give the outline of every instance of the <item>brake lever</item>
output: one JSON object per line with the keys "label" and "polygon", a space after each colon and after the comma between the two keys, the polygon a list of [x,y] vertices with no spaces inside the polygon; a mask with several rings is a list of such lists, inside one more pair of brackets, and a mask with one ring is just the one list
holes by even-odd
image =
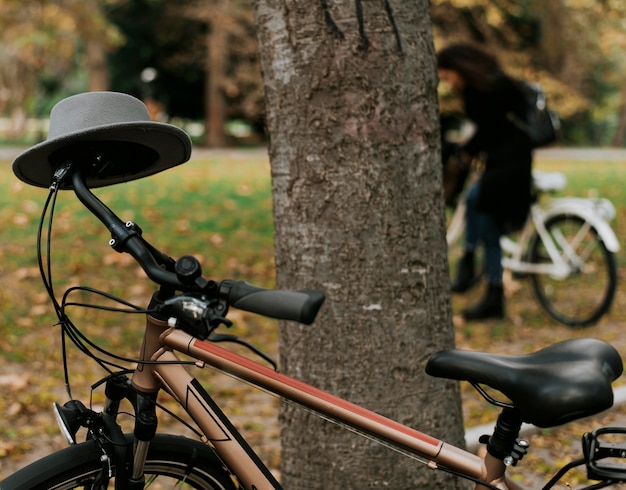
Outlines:
{"label": "brake lever", "polygon": [[227,307],[223,301],[215,300],[210,300],[205,296],[197,297],[189,293],[175,296],[165,301],[157,307],[157,311],[165,314],[171,317],[170,324],[202,340],[206,339],[218,326],[223,325],[228,327],[232,326],[232,322],[224,316],[227,311]]}

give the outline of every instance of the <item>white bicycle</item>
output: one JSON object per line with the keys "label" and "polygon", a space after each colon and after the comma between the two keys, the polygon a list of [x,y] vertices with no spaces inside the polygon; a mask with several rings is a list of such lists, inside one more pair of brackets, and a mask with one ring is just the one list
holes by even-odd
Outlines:
{"label": "white bicycle", "polygon": [[[617,288],[617,269],[615,255],[621,247],[609,222],[615,217],[615,208],[609,200],[602,198],[581,198],[575,197],[553,198],[544,207],[539,204],[542,195],[562,190],[566,184],[566,176],[557,172],[545,172],[533,171],[533,185],[535,196],[528,218],[520,234],[515,236],[505,235],[501,240],[503,267],[511,271],[516,278],[529,278],[535,295],[543,308],[555,320],[571,327],[587,326],[596,322],[610,309]],[[464,230],[465,200],[461,197],[448,226],[447,242],[450,247],[458,241]]]}

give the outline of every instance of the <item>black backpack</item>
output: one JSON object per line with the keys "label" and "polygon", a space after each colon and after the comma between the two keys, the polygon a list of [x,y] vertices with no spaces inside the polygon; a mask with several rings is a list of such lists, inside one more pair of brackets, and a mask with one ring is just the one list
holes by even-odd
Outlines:
{"label": "black backpack", "polygon": [[523,81],[519,81],[519,86],[526,99],[526,116],[524,121],[513,113],[509,113],[509,119],[517,126],[527,133],[530,137],[531,145],[533,149],[549,145],[557,140],[560,127],[560,121],[557,114],[553,111],[549,109],[546,96],[540,84]]}

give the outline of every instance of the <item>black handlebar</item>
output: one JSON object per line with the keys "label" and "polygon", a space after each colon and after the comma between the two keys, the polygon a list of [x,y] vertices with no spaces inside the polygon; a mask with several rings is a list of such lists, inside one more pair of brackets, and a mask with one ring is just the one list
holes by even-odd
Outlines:
{"label": "black handlebar", "polygon": [[165,270],[161,268],[145,242],[137,232],[131,229],[112,211],[88,189],[80,172],[75,171],[72,176],[72,183],[74,187],[74,191],[78,198],[110,231],[115,242],[116,249],[130,253],[141,266],[151,280],[162,286],[168,286],[178,290],[186,290],[185,286],[179,281],[175,273]]}
{"label": "black handlebar", "polygon": [[322,292],[314,290],[299,290],[295,291],[281,290],[271,290],[258,287],[242,281],[234,281],[226,280],[221,283],[220,296],[225,297],[230,305],[236,308],[278,319],[290,320],[310,325],[314,320],[325,298]]}
{"label": "black handlebar", "polygon": [[[175,290],[187,292],[203,292],[203,285],[215,291],[215,281],[206,281],[182,282],[175,272],[164,269],[154,254],[161,254],[143,239],[139,229],[132,223],[125,223],[88,189],[80,172],[75,170],[72,175],[72,182],[74,191],[80,201],[108,228],[112,235],[111,245],[117,250],[130,253],[143,269],[151,280],[158,284]],[[218,296],[227,302],[229,306],[276,319],[288,320],[309,324],[313,322],[326,297],[321,291],[307,290],[290,291],[284,290],[271,290],[258,287],[243,281],[224,280],[217,288]]]}

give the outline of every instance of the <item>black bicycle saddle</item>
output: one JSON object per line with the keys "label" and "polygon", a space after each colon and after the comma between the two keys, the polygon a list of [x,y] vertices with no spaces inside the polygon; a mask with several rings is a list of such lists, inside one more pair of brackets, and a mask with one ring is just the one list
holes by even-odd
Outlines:
{"label": "black bicycle saddle", "polygon": [[426,372],[432,376],[457,380],[464,380],[476,384],[488,386],[504,394],[521,413],[524,421],[544,428],[557,426],[576,419],[595,414],[611,407],[613,403],[613,394],[611,383],[623,373],[623,364],[620,355],[611,345],[596,339],[582,338],[562,341],[527,355],[502,355],[456,349],[438,352],[431,357],[426,366]]}

